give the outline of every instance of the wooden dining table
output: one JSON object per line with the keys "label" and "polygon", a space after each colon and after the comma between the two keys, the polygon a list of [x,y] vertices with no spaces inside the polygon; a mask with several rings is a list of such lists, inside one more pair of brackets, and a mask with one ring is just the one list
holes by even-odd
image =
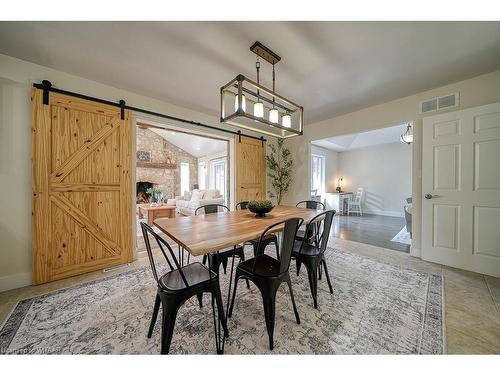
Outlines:
{"label": "wooden dining table", "polygon": [[[292,218],[300,218],[304,220],[304,224],[308,224],[315,216],[323,211],[319,210],[279,205],[264,217],[258,217],[248,210],[242,210],[227,212],[220,212],[209,214],[171,218],[159,218],[154,221],[154,225],[175,242],[179,245],[179,250],[182,256],[181,248],[188,251],[192,256],[198,256],[216,252],[220,250],[238,246],[252,239],[258,239],[268,226]],[[219,317],[215,327],[216,337],[217,353],[221,354],[224,352],[225,338],[221,331],[221,322]],[[234,261],[234,250],[230,272],[225,315],[227,317],[231,296]],[[283,230],[284,225],[276,226],[274,233]],[[209,267],[211,270],[210,259],[208,256]]]}
{"label": "wooden dining table", "polygon": [[[278,205],[264,217],[258,217],[253,213],[247,210],[242,210],[227,212],[220,212],[212,214],[180,217],[174,219],[166,218],[161,218],[154,220],[154,225],[175,242],[194,256],[198,256],[222,250],[260,237],[261,233],[269,226],[281,221],[296,217],[303,219],[305,225],[322,211],[313,209],[301,208],[290,206]],[[282,230],[277,226],[276,231]]]}

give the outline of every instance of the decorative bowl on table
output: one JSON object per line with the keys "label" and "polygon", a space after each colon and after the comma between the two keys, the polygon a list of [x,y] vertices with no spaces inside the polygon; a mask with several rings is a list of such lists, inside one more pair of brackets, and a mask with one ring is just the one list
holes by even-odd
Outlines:
{"label": "decorative bowl on table", "polygon": [[256,217],[264,217],[266,213],[269,213],[274,207],[271,201],[267,200],[261,200],[257,201],[250,201],[247,206],[248,210],[256,214]]}

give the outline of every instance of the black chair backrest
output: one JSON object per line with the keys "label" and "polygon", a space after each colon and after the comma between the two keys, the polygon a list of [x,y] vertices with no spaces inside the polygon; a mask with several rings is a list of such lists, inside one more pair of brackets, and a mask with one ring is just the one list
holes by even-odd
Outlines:
{"label": "black chair backrest", "polygon": [[195,215],[204,214],[210,214],[219,212],[219,208],[221,212],[229,212],[229,208],[227,206],[220,204],[208,204],[203,206],[198,207],[195,211]]}
{"label": "black chair backrest", "polygon": [[[288,271],[290,263],[292,251],[293,249],[298,228],[302,225],[304,219],[298,218],[291,218],[284,221],[279,222],[269,226],[264,231],[260,236],[258,248],[260,248],[261,244],[268,233],[273,231],[278,226],[284,225],[282,236],[281,246],[279,247],[280,251],[280,274]],[[256,262],[254,262],[253,271],[255,271]]]}
{"label": "black chair backrest", "polygon": [[[180,266],[178,261],[173,252],[169,244],[161,237],[145,222],[141,222],[142,231],[145,243],[148,256],[153,274],[153,275],[159,287],[159,278],[156,267],[154,259],[152,252],[150,240],[150,235],[154,237],[158,245],[171,270],[172,271],[176,269],[178,270],[183,281],[186,287],[189,287],[189,284]],[[166,252],[163,246],[165,246],[169,253],[174,265],[173,265]]]}
{"label": "black chair backrest", "polygon": [[236,210],[240,209],[241,210],[245,210],[249,207],[248,206],[249,201],[243,201],[239,202],[236,206]]}
{"label": "black chair backrest", "polygon": [[325,205],[321,202],[309,200],[304,200],[306,201],[301,201],[296,204],[296,207],[301,208],[315,209],[317,210],[322,209],[320,210],[325,210]]}
{"label": "black chair backrest", "polygon": [[[306,229],[306,233],[314,233],[314,244],[320,248],[320,253],[324,253],[326,250],[331,228],[332,223],[336,210],[329,210],[321,213],[317,215],[307,224]],[[309,240],[308,238],[304,237],[299,252],[299,254],[302,249],[303,244]]]}

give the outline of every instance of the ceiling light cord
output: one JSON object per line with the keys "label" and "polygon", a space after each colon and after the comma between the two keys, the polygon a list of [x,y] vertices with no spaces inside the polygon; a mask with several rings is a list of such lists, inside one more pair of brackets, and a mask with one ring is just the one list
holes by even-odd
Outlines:
{"label": "ceiling light cord", "polygon": [[[272,64],[272,86],[273,94],[275,93],[275,64]],[[275,106],[275,99],[274,94],[273,96],[273,110]]]}
{"label": "ceiling light cord", "polygon": [[[260,63],[259,56],[257,56],[256,64],[257,80],[257,84],[260,84],[260,73],[259,75],[260,69]],[[257,90],[257,97],[259,103],[260,101],[260,92],[261,91]]]}

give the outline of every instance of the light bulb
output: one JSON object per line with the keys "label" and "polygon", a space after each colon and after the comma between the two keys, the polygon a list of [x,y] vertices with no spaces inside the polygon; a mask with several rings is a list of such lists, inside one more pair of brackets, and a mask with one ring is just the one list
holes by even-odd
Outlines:
{"label": "light bulb", "polygon": [[254,105],[254,116],[257,117],[263,117],[264,115],[264,107],[263,103],[259,102],[256,102]]}
{"label": "light bulb", "polygon": [[282,126],[288,128],[292,127],[291,126],[291,116],[288,114],[287,114],[282,117]]}
{"label": "light bulb", "polygon": [[279,113],[277,109],[274,108],[269,111],[269,121],[273,123],[279,123]]}
{"label": "light bulb", "polygon": [[[243,111],[246,111],[246,98],[244,94],[242,94],[242,107]],[[234,106],[235,108],[235,113],[238,109],[238,95],[236,95],[235,98]]]}

